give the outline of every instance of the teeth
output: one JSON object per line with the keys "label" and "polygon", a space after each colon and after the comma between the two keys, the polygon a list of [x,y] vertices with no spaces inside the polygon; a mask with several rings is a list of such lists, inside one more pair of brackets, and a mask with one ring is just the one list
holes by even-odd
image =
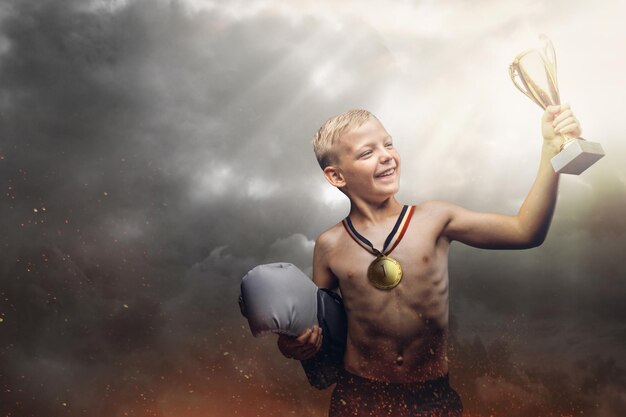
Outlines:
{"label": "teeth", "polygon": [[381,177],[379,176],[385,176],[390,174],[394,172],[395,170],[395,168],[393,168],[388,170],[387,170],[377,176]]}

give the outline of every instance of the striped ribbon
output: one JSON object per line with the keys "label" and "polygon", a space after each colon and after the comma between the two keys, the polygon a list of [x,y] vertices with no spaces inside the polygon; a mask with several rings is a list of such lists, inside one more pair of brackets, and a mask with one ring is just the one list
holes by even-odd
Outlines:
{"label": "striped ribbon", "polygon": [[408,226],[414,211],[414,206],[403,205],[404,206],[396,222],[394,227],[386,239],[384,245],[382,252],[373,247],[372,243],[367,239],[356,231],[348,215],[342,222],[347,232],[355,241],[357,243],[369,252],[375,255],[387,255],[393,251],[404,235]]}

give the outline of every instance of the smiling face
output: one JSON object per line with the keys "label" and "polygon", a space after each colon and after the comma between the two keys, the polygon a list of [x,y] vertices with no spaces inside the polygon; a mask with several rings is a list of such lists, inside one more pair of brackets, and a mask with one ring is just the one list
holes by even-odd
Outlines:
{"label": "smiling face", "polygon": [[400,168],[400,156],[395,148],[391,137],[379,121],[375,117],[371,117],[357,128],[351,130],[342,136],[337,146],[338,164],[324,168],[324,172],[328,180],[348,195],[357,195],[369,200],[378,200],[395,195],[399,191]]}

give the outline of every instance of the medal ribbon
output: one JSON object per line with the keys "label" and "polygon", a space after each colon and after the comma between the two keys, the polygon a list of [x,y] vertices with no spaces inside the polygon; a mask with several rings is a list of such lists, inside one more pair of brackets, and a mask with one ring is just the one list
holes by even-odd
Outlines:
{"label": "medal ribbon", "polygon": [[371,253],[378,256],[387,255],[393,251],[404,235],[407,229],[415,207],[404,205],[404,206],[396,222],[394,227],[386,239],[384,245],[382,252],[373,247],[372,243],[367,239],[356,231],[348,215],[342,222],[349,235],[361,246],[366,250]]}

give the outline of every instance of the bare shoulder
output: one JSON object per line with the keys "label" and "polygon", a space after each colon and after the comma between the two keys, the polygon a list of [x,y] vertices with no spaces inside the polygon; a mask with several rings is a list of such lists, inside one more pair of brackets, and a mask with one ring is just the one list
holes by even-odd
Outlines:
{"label": "bare shoulder", "polygon": [[330,251],[339,244],[342,236],[343,230],[343,226],[341,222],[340,222],[321,233],[317,239],[315,245],[317,246],[319,245],[320,250],[326,251]]}
{"label": "bare shoulder", "polygon": [[332,251],[340,244],[342,223],[338,223],[320,234],[315,243],[313,259],[313,282],[319,287],[333,289],[338,288],[338,282],[337,278],[333,273],[330,267],[329,261],[332,255]]}
{"label": "bare shoulder", "polygon": [[452,203],[438,200],[429,200],[416,205],[415,213],[419,216],[421,221],[425,224],[430,226],[429,229],[438,238],[445,238],[449,240],[446,231],[455,214],[460,207]]}
{"label": "bare shoulder", "polygon": [[445,201],[437,200],[429,200],[416,205],[416,209],[422,213],[429,216],[435,216],[436,218],[445,220],[449,221],[449,220],[456,209],[460,208],[454,204]]}

